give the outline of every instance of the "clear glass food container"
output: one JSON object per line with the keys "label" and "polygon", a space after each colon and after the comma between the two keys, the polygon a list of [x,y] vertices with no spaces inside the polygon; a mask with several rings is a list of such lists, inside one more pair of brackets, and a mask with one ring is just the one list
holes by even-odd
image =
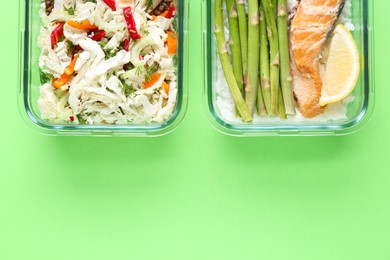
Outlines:
{"label": "clear glass food container", "polygon": [[220,85],[218,78],[219,68],[219,60],[214,33],[214,0],[202,0],[202,9],[203,15],[202,20],[203,36],[205,85],[203,94],[204,105],[208,119],[213,126],[219,131],[226,134],[236,136],[288,136],[292,135],[317,136],[343,135],[352,133],[362,128],[368,121],[372,113],[374,105],[373,62],[373,42],[372,19],[373,1],[363,0],[352,0],[351,15],[352,23],[355,28],[352,32],[353,36],[356,41],[361,58],[361,71],[359,80],[353,94],[354,100],[347,105],[346,110],[346,116],[342,119],[327,121],[314,119],[301,121],[272,119],[266,118],[262,121],[248,123],[238,122],[235,120],[226,120],[217,104],[217,89]]}
{"label": "clear glass food container", "polygon": [[114,125],[94,125],[58,124],[51,123],[41,118],[37,102],[39,96],[40,78],[38,63],[40,52],[37,41],[40,30],[41,22],[38,12],[42,0],[20,0],[19,5],[20,12],[19,33],[20,50],[19,55],[20,64],[19,71],[19,78],[18,99],[20,111],[27,124],[42,133],[50,135],[75,135],[98,136],[135,136],[139,137],[158,136],[169,133],[175,129],[181,122],[186,112],[188,95],[187,82],[188,55],[189,17],[188,0],[175,0],[177,9],[176,12],[178,41],[177,54],[178,97],[176,106],[172,115],[168,120],[162,123]]}

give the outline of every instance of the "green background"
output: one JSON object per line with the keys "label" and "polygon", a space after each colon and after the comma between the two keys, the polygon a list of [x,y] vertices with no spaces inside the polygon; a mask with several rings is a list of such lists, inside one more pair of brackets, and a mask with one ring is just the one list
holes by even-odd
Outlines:
{"label": "green background", "polygon": [[2,121],[0,135],[0,260],[91,259],[342,259],[390,259],[390,133],[388,72],[390,56],[389,1],[375,1],[375,54],[376,107],[370,123],[358,133],[343,137],[324,137],[304,138],[300,137],[243,139],[225,136],[215,131],[206,120],[201,97],[202,81],[200,77],[200,1],[191,1],[191,35],[190,100],[187,116],[179,128],[170,135],[153,139],[110,138],[45,137],[28,128],[22,120],[17,109],[17,48],[18,0],[2,1],[2,14],[0,18],[0,74],[1,78],[0,117]]}

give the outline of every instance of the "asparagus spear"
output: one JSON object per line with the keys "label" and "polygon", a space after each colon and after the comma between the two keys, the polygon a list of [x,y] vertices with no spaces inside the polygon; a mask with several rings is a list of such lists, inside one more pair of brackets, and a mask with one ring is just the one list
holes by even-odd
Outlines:
{"label": "asparagus spear", "polygon": [[278,114],[278,104],[279,82],[279,66],[280,62],[279,53],[279,44],[277,28],[274,13],[276,12],[272,3],[273,0],[262,0],[267,27],[268,37],[270,48],[270,79],[271,97],[270,114],[274,115]]}
{"label": "asparagus spear", "polygon": [[292,78],[290,72],[290,63],[289,48],[288,37],[287,4],[287,0],[278,0],[278,4],[277,19],[279,39],[280,51],[280,80],[285,107],[287,115],[295,115],[296,111],[295,110],[294,99],[292,87]]}
{"label": "asparagus spear", "polygon": [[284,101],[283,96],[280,90],[279,92],[279,96],[278,94],[279,100],[278,98],[279,102],[279,112],[280,118],[285,120],[286,118],[287,120],[286,110]]}
{"label": "asparagus spear", "polygon": [[218,49],[220,60],[227,82],[234,101],[237,109],[242,118],[244,122],[248,122],[252,121],[252,116],[240,92],[240,90],[234,76],[233,70],[230,63],[229,55],[227,49],[224,30],[223,19],[222,0],[215,0],[214,12],[215,20],[215,33]]}
{"label": "asparagus spear", "polygon": [[229,24],[230,37],[230,41],[231,55],[234,75],[242,95],[243,93],[243,71],[242,64],[241,49],[239,29],[238,18],[235,0],[226,0],[227,11]]}
{"label": "asparagus spear", "polygon": [[259,33],[260,35],[259,26],[259,7],[258,0],[248,0],[248,79],[247,84],[245,88],[245,94],[246,103],[250,112],[253,114],[256,106],[256,98],[257,98],[259,75],[258,77],[259,63],[259,54],[260,50],[259,41]]}
{"label": "asparagus spear", "polygon": [[246,84],[247,74],[247,69],[248,47],[248,30],[247,17],[245,7],[245,1],[243,0],[235,0],[238,14],[239,30],[240,37],[241,51],[242,62],[243,72],[244,85]]}
{"label": "asparagus spear", "polygon": [[272,4],[275,8],[278,4],[278,0],[272,0]]}
{"label": "asparagus spear", "polygon": [[270,114],[271,105],[270,88],[270,66],[269,51],[269,47],[267,35],[266,22],[265,20],[263,7],[261,5],[260,10],[260,66],[260,81],[264,104],[267,114]]}
{"label": "asparagus spear", "polygon": [[260,81],[258,83],[258,88],[257,103],[257,113],[260,117],[260,115],[265,115],[267,114],[263,98],[263,94],[262,93]]}

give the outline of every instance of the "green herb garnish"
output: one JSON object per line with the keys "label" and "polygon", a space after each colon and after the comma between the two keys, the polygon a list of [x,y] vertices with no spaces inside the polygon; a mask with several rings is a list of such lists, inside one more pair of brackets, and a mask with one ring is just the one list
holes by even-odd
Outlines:
{"label": "green herb garnish", "polygon": [[72,7],[73,6],[71,6],[67,8],[65,5],[63,6],[65,11],[70,15],[74,15],[75,14],[76,4]]}
{"label": "green herb garnish", "polygon": [[103,50],[105,54],[105,59],[107,60],[115,56],[116,56],[117,52],[118,54],[118,49],[114,48],[115,49],[103,49]]}
{"label": "green herb garnish", "polygon": [[78,113],[77,118],[80,124],[87,124],[87,121],[79,114]]}
{"label": "green herb garnish", "polygon": [[133,85],[134,84],[127,84],[125,80],[120,76],[119,79],[121,83],[120,86],[125,96],[127,97],[131,95],[136,92],[136,90]]}
{"label": "green herb garnish", "polygon": [[40,78],[41,84],[49,83],[52,80],[53,76],[52,74],[43,72],[40,68]]}
{"label": "green herb garnish", "polygon": [[68,57],[69,56],[71,56],[75,53],[76,45],[74,45],[71,41],[67,40],[64,43],[66,44],[68,52],[67,50]]}
{"label": "green herb garnish", "polygon": [[160,69],[159,64],[155,63],[154,64],[150,66],[146,66],[145,81],[148,82],[149,82],[154,74]]}
{"label": "green herb garnish", "polygon": [[147,0],[146,4],[145,4],[148,9],[149,9],[153,7],[153,0]]}

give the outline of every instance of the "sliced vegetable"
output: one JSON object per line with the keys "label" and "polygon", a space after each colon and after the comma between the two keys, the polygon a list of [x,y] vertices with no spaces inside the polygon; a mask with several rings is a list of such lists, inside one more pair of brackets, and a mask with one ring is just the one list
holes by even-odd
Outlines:
{"label": "sliced vegetable", "polygon": [[167,11],[165,11],[159,15],[152,15],[152,19],[153,21],[157,19],[157,17],[162,16],[160,17],[164,17],[168,19],[169,19],[173,17],[173,13],[170,14],[169,10]]}
{"label": "sliced vegetable", "polygon": [[51,45],[52,49],[54,49],[56,44],[58,43],[60,38],[64,37],[64,33],[63,26],[64,28],[64,23],[59,23],[57,27],[52,31],[51,36]]}
{"label": "sliced vegetable", "polygon": [[107,4],[113,11],[116,11],[116,5],[115,0],[103,0],[103,2]]}
{"label": "sliced vegetable", "polygon": [[136,67],[144,66],[144,64],[140,59],[141,52],[145,47],[154,45],[157,43],[156,42],[153,37],[152,37],[149,35],[144,37],[132,45],[131,50],[130,48],[131,54],[131,63]]}
{"label": "sliced vegetable", "polygon": [[88,19],[87,19],[80,21],[70,20],[67,22],[69,26],[70,26],[77,29],[82,30],[97,30],[98,28],[97,26],[90,23]]}
{"label": "sliced vegetable", "polygon": [[129,39],[126,39],[123,44],[123,48],[125,51],[129,51],[130,42]]}
{"label": "sliced vegetable", "polygon": [[79,51],[83,50],[80,45],[76,45],[78,46],[75,46],[72,54],[72,61],[74,59],[78,52],[81,52]]}
{"label": "sliced vegetable", "polygon": [[169,93],[170,89],[170,85],[168,83],[164,82],[163,82],[162,86],[166,93]]}
{"label": "sliced vegetable", "polygon": [[65,70],[63,74],[61,75],[60,79],[57,79],[53,78],[53,80],[52,85],[56,88],[58,89],[66,84],[74,74],[75,72],[75,70],[74,70],[78,57],[78,55],[76,55],[69,65]]}
{"label": "sliced vegetable", "polygon": [[173,17],[175,10],[176,12],[176,8],[173,4],[172,6],[168,11],[165,17],[168,19],[171,19]]}
{"label": "sliced vegetable", "polygon": [[156,73],[152,75],[149,80],[144,82],[144,89],[146,89],[151,87],[161,78],[161,74],[160,73]]}
{"label": "sliced vegetable", "polygon": [[139,75],[143,74],[145,72],[145,68],[143,66],[141,67],[137,67],[127,71],[121,75],[120,74],[120,79],[127,84],[134,84],[137,86],[143,86],[145,80],[142,79]]}
{"label": "sliced vegetable", "polygon": [[43,72],[41,68],[40,71],[40,81],[42,85],[46,83],[50,82],[50,80],[51,80],[53,76],[51,74]]}
{"label": "sliced vegetable", "polygon": [[97,31],[91,36],[88,37],[95,41],[99,41],[105,37],[106,35],[105,31],[103,30],[99,30]]}
{"label": "sliced vegetable", "polygon": [[177,41],[176,34],[174,32],[170,31],[167,32],[168,36],[167,42],[168,50],[168,54],[170,54],[171,55],[176,53],[177,45]]}
{"label": "sliced vegetable", "polygon": [[168,11],[164,11],[163,13],[158,16],[160,16],[165,17],[165,19],[168,14]]}
{"label": "sliced vegetable", "polygon": [[130,36],[134,41],[139,40],[141,37],[137,30],[136,24],[134,18],[131,7],[130,6],[123,8],[123,13],[128,29]]}

